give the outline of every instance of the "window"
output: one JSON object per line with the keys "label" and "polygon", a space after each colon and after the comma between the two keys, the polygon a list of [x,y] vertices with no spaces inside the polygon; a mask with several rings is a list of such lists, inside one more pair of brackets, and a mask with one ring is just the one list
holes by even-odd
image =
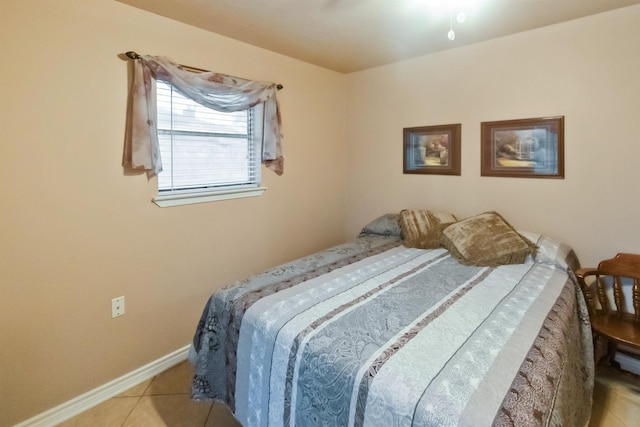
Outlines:
{"label": "window", "polygon": [[261,162],[260,155],[262,135],[262,104],[249,110],[234,112],[220,112],[199,104],[183,96],[168,83],[157,81],[157,130],[163,167],[163,171],[158,175],[158,196],[154,201],[161,206],[168,206],[258,195],[265,190],[260,187],[261,179]]}

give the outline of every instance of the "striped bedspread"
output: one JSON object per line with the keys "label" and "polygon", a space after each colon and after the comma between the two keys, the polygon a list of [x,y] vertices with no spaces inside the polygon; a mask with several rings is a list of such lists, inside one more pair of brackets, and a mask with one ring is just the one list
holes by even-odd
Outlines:
{"label": "striped bedspread", "polygon": [[494,268],[462,266],[444,249],[426,250],[405,248],[398,239],[375,236],[364,237],[232,284],[210,297],[196,331],[190,357],[196,369],[191,393],[195,399],[213,399],[229,404],[242,426],[481,426],[498,425],[521,426],[584,426],[589,420],[593,382],[593,361],[589,323],[583,299],[568,267],[573,260],[570,248],[545,236],[527,234],[541,248],[536,260]]}

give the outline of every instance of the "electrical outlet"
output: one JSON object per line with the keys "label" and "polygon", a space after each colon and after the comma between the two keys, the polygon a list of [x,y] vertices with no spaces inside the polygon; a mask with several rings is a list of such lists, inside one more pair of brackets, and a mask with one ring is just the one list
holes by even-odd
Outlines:
{"label": "electrical outlet", "polygon": [[115,298],[112,299],[112,318],[113,318],[124,315],[125,313],[125,299],[124,295],[119,297]]}

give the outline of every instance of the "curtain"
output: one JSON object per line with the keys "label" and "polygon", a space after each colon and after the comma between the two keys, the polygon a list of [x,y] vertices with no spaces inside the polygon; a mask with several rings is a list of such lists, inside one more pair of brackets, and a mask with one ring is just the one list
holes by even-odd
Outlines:
{"label": "curtain", "polygon": [[162,172],[162,164],[157,134],[155,79],[169,82],[183,95],[207,107],[224,112],[246,110],[264,102],[264,131],[262,151],[262,164],[280,176],[283,172],[283,164],[281,122],[279,107],[276,97],[277,88],[275,83],[252,81],[213,72],[196,72],[189,71],[167,58],[143,55],[137,55],[134,61],[133,79],[129,91],[129,99],[123,165],[128,168],[147,171],[150,177]]}

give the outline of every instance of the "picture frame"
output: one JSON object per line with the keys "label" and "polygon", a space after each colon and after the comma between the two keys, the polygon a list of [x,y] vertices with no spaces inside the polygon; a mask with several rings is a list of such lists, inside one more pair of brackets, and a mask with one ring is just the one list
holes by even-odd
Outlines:
{"label": "picture frame", "polygon": [[412,127],[403,128],[403,174],[410,174],[461,175],[461,124],[448,124],[444,125]]}
{"label": "picture frame", "polygon": [[547,117],[485,122],[481,122],[481,176],[564,179],[564,116]]}

